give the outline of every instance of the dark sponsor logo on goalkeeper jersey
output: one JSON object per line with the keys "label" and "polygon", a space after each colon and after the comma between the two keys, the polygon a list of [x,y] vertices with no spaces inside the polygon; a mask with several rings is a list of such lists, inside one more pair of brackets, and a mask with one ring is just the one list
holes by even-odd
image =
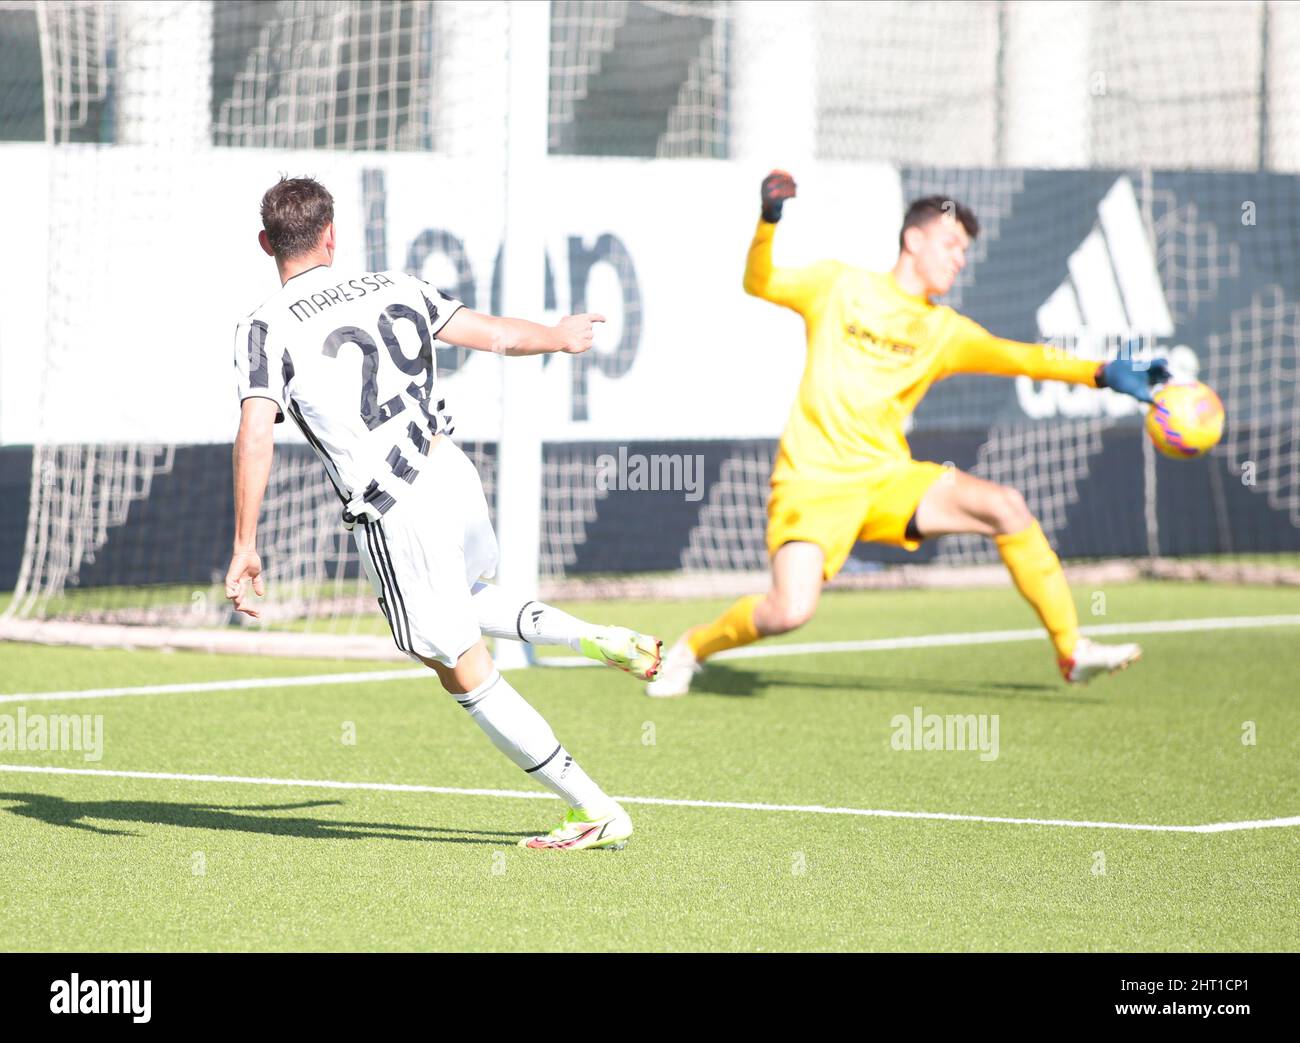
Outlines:
{"label": "dark sponsor logo on goalkeeper jersey", "polygon": [[367,295],[378,292],[381,288],[394,285],[393,280],[385,273],[371,273],[358,278],[351,279],[314,293],[293,303],[288,310],[301,322],[307,320],[335,305],[359,299]]}
{"label": "dark sponsor logo on goalkeeper jersey", "polygon": [[854,323],[849,323],[845,328],[846,334],[861,343],[869,344],[879,349],[883,349],[898,354],[910,356],[914,355],[916,350],[914,345],[888,340],[880,337]]}

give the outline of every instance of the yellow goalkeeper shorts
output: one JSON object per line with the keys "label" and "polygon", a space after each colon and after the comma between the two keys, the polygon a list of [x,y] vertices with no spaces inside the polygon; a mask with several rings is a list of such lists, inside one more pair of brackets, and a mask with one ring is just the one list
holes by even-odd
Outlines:
{"label": "yellow goalkeeper shorts", "polygon": [[920,544],[906,536],[907,525],[928,489],[948,470],[937,463],[901,458],[884,462],[863,473],[860,481],[828,483],[793,479],[773,483],[768,508],[767,547],[771,556],[788,542],[811,542],[825,552],[824,577],[827,581],[837,574],[857,542],[862,541],[901,546],[913,552]]}

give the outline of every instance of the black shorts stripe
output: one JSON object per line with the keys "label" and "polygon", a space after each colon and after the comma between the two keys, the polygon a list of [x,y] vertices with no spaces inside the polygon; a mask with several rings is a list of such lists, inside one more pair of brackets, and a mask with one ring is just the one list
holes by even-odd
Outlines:
{"label": "black shorts stripe", "polygon": [[404,636],[405,651],[414,652],[408,613],[398,585],[395,568],[382,530],[377,522],[371,526],[376,532],[376,543],[388,574],[389,587],[394,600],[391,610]]}
{"label": "black shorts stripe", "polygon": [[395,570],[392,565],[391,554],[388,547],[385,533],[381,522],[375,521],[372,527],[376,532],[387,565],[389,569],[391,586],[397,600],[395,611],[401,618],[405,627],[407,637],[408,651],[414,652],[412,647],[408,614],[402,594],[396,580]]}
{"label": "black shorts stripe", "polygon": [[375,551],[373,540],[368,525],[363,518],[360,523],[364,532],[367,551],[379,580],[380,588],[378,599],[381,610],[389,626],[399,650],[403,650],[399,634],[388,606],[391,602],[386,581],[386,572]]}
{"label": "black shorts stripe", "polygon": [[376,525],[364,520],[362,524],[366,535],[367,545],[379,576],[381,585],[387,605],[385,612],[397,646],[403,652],[413,652],[410,641],[409,624],[405,617],[404,604],[395,596],[396,590],[391,564],[380,545],[375,531]]}
{"label": "black shorts stripe", "polygon": [[562,749],[562,745],[557,745],[556,749],[543,761],[532,768],[524,769],[526,773],[532,773],[537,771],[549,764]]}

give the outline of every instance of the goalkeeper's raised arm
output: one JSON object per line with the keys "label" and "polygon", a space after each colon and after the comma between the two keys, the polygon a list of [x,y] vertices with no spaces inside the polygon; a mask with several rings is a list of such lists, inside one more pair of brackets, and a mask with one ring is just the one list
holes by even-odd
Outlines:
{"label": "goalkeeper's raised arm", "polygon": [[776,224],[781,219],[784,202],[796,196],[796,183],[789,173],[775,169],[765,177],[761,186],[761,216],[748,253],[743,283],[745,292],[804,314],[815,305],[822,290],[830,283],[838,266],[835,261],[822,261],[802,268],[775,268],[772,261],[773,241]]}

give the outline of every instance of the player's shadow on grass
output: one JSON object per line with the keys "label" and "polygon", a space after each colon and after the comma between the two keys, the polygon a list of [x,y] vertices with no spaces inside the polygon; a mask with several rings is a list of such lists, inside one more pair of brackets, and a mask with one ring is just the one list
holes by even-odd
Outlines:
{"label": "player's shadow on grass", "polygon": [[938,679],[802,673],[795,671],[736,669],[721,663],[709,662],[692,682],[692,693],[752,697],[765,694],[769,689],[814,688],[872,692],[910,692],[915,694],[1015,698],[1037,701],[1079,704],[1100,703],[1100,699],[1070,694],[1062,686],[1037,683],[991,681],[981,682],[954,682],[951,678]]}
{"label": "player's shadow on grass", "polygon": [[[515,838],[531,834],[387,823],[326,820],[301,817],[261,816],[258,812],[279,812],[329,806],[342,806],[342,801],[333,800],[241,806],[143,801],[71,801],[55,796],[30,793],[0,792],[0,807],[9,813],[55,825],[106,835],[127,836],[142,835],[130,830],[96,825],[92,822],[131,823],[243,832],[309,839],[387,839],[447,843],[499,845],[513,843]],[[11,802],[17,806],[2,807]]]}

